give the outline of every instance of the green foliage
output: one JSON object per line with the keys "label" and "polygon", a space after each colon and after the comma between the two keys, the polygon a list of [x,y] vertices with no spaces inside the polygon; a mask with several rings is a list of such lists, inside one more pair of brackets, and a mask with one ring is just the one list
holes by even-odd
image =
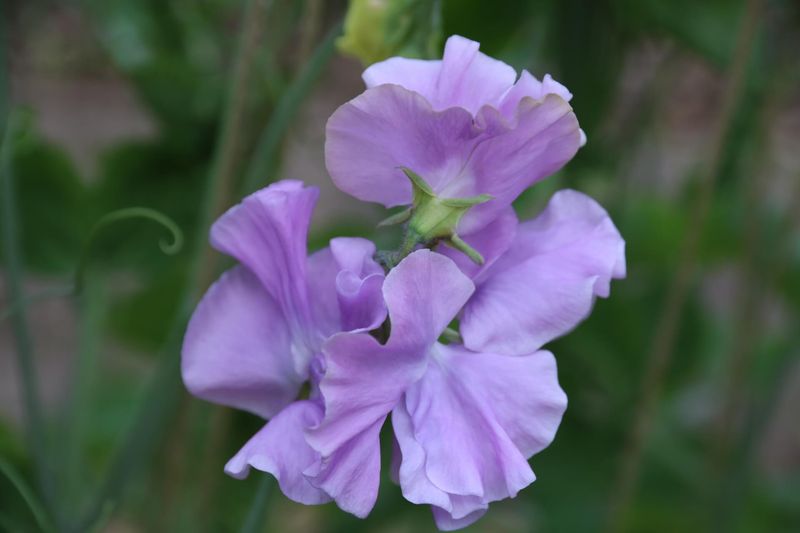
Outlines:
{"label": "green foliage", "polygon": [[83,183],[64,151],[42,138],[34,129],[34,124],[32,120],[21,128],[21,133],[15,141],[12,157],[13,173],[18,196],[23,253],[27,266],[35,271],[50,273],[64,273],[73,268],[81,249],[81,241],[87,230],[91,215],[88,189]]}

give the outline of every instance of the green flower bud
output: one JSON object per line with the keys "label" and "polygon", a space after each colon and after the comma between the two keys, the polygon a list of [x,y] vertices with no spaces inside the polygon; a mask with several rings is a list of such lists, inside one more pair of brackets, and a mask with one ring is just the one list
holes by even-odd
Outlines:
{"label": "green flower bud", "polygon": [[350,0],[344,24],[344,35],[337,40],[337,45],[340,51],[360,59],[365,66],[393,56],[399,56],[419,58],[431,58],[440,56],[442,36],[441,6],[439,1],[423,0]]}

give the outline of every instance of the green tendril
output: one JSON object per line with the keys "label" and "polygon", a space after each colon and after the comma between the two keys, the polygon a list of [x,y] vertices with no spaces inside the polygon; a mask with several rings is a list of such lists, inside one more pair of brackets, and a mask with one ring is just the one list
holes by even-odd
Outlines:
{"label": "green tendril", "polygon": [[50,288],[29,296],[0,311],[0,322],[15,314],[24,306],[53,298],[76,296],[82,292],[86,267],[88,262],[92,246],[101,230],[107,226],[119,221],[136,218],[142,218],[152,220],[166,229],[172,237],[171,241],[164,239],[159,240],[159,247],[166,255],[175,255],[182,249],[184,242],[183,232],[173,220],[159,211],[144,207],[130,207],[111,212],[103,216],[93,227],[85,244],[77,265],[72,286]]}
{"label": "green tendril", "polygon": [[110,212],[99,219],[92,228],[79,259],[74,278],[74,294],[79,294],[83,286],[85,272],[93,245],[101,231],[108,226],[120,221],[132,219],[148,219],[160,225],[170,233],[172,240],[161,239],[158,244],[162,252],[168,255],[175,255],[182,249],[184,241],[183,233],[179,226],[169,217],[161,212],[147,207],[129,207]]}

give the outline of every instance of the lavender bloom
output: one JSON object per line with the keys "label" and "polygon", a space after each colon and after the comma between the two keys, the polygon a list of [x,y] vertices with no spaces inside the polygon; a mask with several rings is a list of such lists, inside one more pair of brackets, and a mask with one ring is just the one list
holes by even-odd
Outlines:
{"label": "lavender bloom", "polygon": [[[444,530],[463,528],[482,516],[491,502],[514,496],[536,478],[526,460],[551,443],[566,407],[566,397],[558,385],[555,361],[550,352],[540,350],[542,345],[572,328],[587,315],[596,296],[608,296],[610,280],[625,275],[624,242],[603,209],[591,199],[574,191],[563,191],[556,194],[540,217],[519,226],[510,208],[483,230],[473,235],[471,244],[488,258],[484,266],[475,265],[460,253],[445,249],[454,259],[424,249],[411,254],[387,276],[383,290],[392,328],[390,340],[383,346],[364,333],[340,333],[328,339],[323,348],[328,369],[319,386],[326,406],[322,423],[308,432],[308,443],[324,456],[333,454],[351,439],[370,439],[371,475],[377,477],[378,431],[390,411],[396,440],[396,478],[409,502],[431,504],[438,527]],[[464,346],[438,344],[439,335],[460,310]]]}
{"label": "lavender bloom", "polygon": [[[527,460],[552,442],[567,404],[558,382],[555,358],[541,347],[576,326],[590,311],[596,296],[608,297],[611,279],[625,276],[624,242],[605,211],[591,199],[574,191],[559,191],[538,218],[520,224],[510,204],[524,188],[554,172],[573,156],[584,139],[569,105],[570,92],[547,76],[541,83],[524,71],[518,81],[512,68],[478,52],[478,43],[451,36],[441,62],[394,58],[372,66],[364,74],[368,91],[337,110],[328,123],[326,162],[337,186],[359,198],[392,206],[412,203],[412,188],[401,167],[417,187],[413,207],[402,215],[409,222],[404,243],[387,264],[392,265],[419,244],[449,243],[459,249],[419,250],[406,256],[387,275],[373,259],[375,245],[363,239],[333,239],[328,248],[307,257],[305,241],[317,191],[294,181],[280,182],[251,196],[222,216],[212,229],[212,244],[242,263],[221,277],[200,303],[187,330],[183,352],[183,376],[188,389],[201,398],[243,409],[271,419],[225,466],[230,476],[246,477],[251,467],[274,474],[287,497],[307,505],[335,500],[342,509],[364,518],[376,502],[380,475],[380,429],[391,412],[395,441],[393,476],[410,502],[431,505],[439,529],[459,529],[482,517],[491,502],[513,497],[536,478]],[[438,339],[455,317],[460,321],[461,344],[441,344]],[[388,325],[389,337],[382,345],[375,330]],[[309,383],[309,398],[294,401],[305,382]]]}
{"label": "lavender bloom", "polygon": [[[270,420],[225,467],[233,477],[245,477],[251,467],[275,474],[284,493],[291,499],[306,504],[322,503],[338,496],[312,484],[303,472],[319,467],[320,455],[305,443],[304,431],[322,420],[323,410],[317,387],[322,370],[320,355],[323,340],[338,331],[375,329],[387,316],[380,292],[384,277],[383,270],[371,259],[376,249],[370,241],[353,238],[332,239],[329,247],[306,257],[306,234],[318,192],[295,181],[282,181],[251,195],[223,215],[211,229],[212,245],[239,260],[240,264],[227,272],[210,288],[198,306],[186,332],[182,353],[182,375],[187,388],[200,398],[252,412]],[[310,399],[293,402],[303,382],[310,381]],[[329,469],[349,479],[348,464],[334,460]]]}
{"label": "lavender bloom", "polygon": [[362,200],[381,203],[387,207],[411,204],[412,188],[398,167],[407,167],[423,177],[437,195],[447,198],[459,198],[487,194],[495,199],[472,209],[460,223],[459,232],[464,235],[476,231],[492,221],[527,187],[555,172],[573,157],[585,139],[569,103],[572,94],[548,75],[541,82],[524,70],[517,81],[514,68],[478,52],[479,44],[458,36],[448,38],[442,60],[430,61],[394,57],[371,66],[362,74],[368,90],[341,107],[329,119],[326,137],[326,165],[336,185],[344,191]]}

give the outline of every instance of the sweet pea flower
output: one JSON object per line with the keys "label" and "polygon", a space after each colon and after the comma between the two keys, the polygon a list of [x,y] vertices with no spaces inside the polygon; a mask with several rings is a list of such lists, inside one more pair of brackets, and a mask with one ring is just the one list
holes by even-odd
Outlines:
{"label": "sweet pea flower", "polygon": [[[323,456],[332,456],[351,439],[369,440],[367,466],[377,480],[379,465],[378,432],[390,412],[396,441],[395,476],[409,502],[432,505],[435,522],[442,531],[465,527],[484,515],[490,503],[513,496],[536,479],[527,460],[551,443],[566,407],[566,396],[558,385],[555,358],[541,346],[575,327],[588,314],[596,296],[608,296],[611,279],[625,276],[624,242],[605,211],[595,201],[580,193],[568,190],[557,193],[540,216],[519,226],[512,209],[506,210],[488,226],[471,236],[471,244],[487,258],[485,265],[476,265],[458,251],[443,249],[452,257],[422,249],[411,254],[387,275],[383,288],[392,334],[384,346],[363,332],[346,332],[332,336],[322,346],[327,368],[319,386],[326,410],[321,423],[308,431],[307,443]],[[460,315],[463,344],[441,344],[437,339],[455,316]],[[363,494],[364,512],[368,512],[377,494]]]}
{"label": "sweet pea flower", "polygon": [[[251,467],[275,475],[285,495],[298,502],[312,504],[338,499],[344,488],[329,485],[327,491],[315,486],[305,472],[317,468],[322,458],[305,443],[304,431],[320,422],[324,413],[317,385],[322,372],[321,349],[324,340],[336,332],[369,330],[383,323],[386,313],[380,291],[384,276],[382,268],[371,259],[376,249],[370,241],[356,238],[334,238],[328,247],[307,257],[306,246],[307,230],[319,192],[296,181],[281,181],[251,195],[223,215],[211,228],[211,245],[238,260],[240,264],[229,270],[208,290],[192,316],[184,340],[182,352],[182,374],[185,385],[192,394],[209,401],[248,411],[270,420],[225,467],[227,473],[238,478],[245,477]],[[355,466],[342,451],[337,456],[327,458],[328,470],[348,480],[354,477],[350,472]],[[295,401],[304,382],[310,383],[310,398]]]}
{"label": "sweet pea flower", "polygon": [[524,189],[557,171],[573,157],[586,139],[568,102],[572,96],[566,88],[547,75],[541,82],[524,70],[518,79],[513,68],[478,51],[479,43],[457,36],[447,39],[443,59],[432,61],[396,57],[370,66],[363,75],[367,90],[338,109],[328,120],[325,149],[326,165],[333,180],[340,189],[357,198],[391,207],[412,204],[412,187],[400,168],[408,168],[423,178],[438,196],[445,198],[463,198],[486,194],[494,199],[472,209],[460,223],[459,232],[465,235],[481,229],[504,211]]}

